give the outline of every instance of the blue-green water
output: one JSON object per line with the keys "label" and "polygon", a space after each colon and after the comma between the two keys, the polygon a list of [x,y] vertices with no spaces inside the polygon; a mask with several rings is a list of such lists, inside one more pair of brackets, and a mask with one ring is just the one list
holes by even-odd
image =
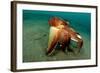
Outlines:
{"label": "blue-green water", "polygon": [[[31,62],[44,61],[48,61],[65,60],[75,60],[86,59],[90,59],[91,57],[90,53],[91,49],[90,45],[91,39],[91,14],[89,13],[70,12],[59,12],[53,11],[55,12],[51,11],[44,11],[28,10],[23,10],[23,62]],[[61,51],[58,51],[55,55],[51,56],[47,56],[46,53],[45,55],[47,47],[48,43],[48,39],[49,31],[50,26],[49,26],[48,22],[50,18],[55,17],[53,16],[59,17],[70,22],[70,26],[78,32],[82,36],[84,43],[83,47],[80,52],[80,53],[76,55],[72,53],[70,53],[66,54]]]}

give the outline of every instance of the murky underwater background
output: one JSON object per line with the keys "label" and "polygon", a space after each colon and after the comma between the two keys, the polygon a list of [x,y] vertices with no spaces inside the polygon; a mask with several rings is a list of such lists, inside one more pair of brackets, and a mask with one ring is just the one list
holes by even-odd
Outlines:
{"label": "murky underwater background", "polygon": [[[91,41],[91,14],[89,13],[70,12],[64,12],[48,11],[44,11],[28,10],[23,10],[23,62],[35,62],[46,61],[50,61],[67,60],[73,60],[90,59],[91,57],[91,49],[90,45]],[[48,56],[44,53],[46,53],[47,46],[48,44],[49,30],[50,26],[49,26],[48,22],[51,17],[54,17],[55,16],[59,17],[70,22],[70,26],[78,32],[82,36],[84,43],[83,47],[80,52],[79,54],[68,53],[66,54],[61,51],[58,51],[55,55],[51,56]]]}

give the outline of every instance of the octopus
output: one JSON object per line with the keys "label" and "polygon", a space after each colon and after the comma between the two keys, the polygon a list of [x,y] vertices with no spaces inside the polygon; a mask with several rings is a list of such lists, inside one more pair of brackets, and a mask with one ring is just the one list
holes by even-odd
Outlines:
{"label": "octopus", "polygon": [[57,17],[52,17],[49,21],[50,28],[50,32],[49,37],[48,45],[46,53],[47,55],[51,55],[54,51],[56,46],[59,45],[60,46],[60,50],[61,48],[64,53],[65,51],[66,47],[68,51],[72,51],[73,52],[72,48],[70,48],[69,44],[70,46],[70,43],[71,39],[72,40],[76,42],[77,44],[78,51],[80,52],[81,47],[82,49],[83,44],[83,40],[79,33],[78,33],[72,28],[70,26],[69,22]]}

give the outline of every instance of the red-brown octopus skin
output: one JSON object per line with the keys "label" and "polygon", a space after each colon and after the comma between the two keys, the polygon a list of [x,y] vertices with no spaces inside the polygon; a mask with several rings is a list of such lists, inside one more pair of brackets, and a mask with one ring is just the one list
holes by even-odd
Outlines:
{"label": "red-brown octopus skin", "polygon": [[81,49],[83,45],[83,41],[81,36],[74,30],[70,27],[68,22],[66,22],[63,20],[57,17],[54,17],[50,19],[49,22],[49,23],[51,27],[55,27],[55,28],[59,29],[57,33],[55,33],[55,38],[54,36],[53,40],[47,49],[47,53],[45,54],[50,55],[51,55],[53,50],[54,50],[55,44],[56,46],[59,40],[60,44],[62,41],[61,50],[62,48],[63,52],[65,47],[70,48],[69,46],[70,42],[70,40],[72,40],[76,42],[77,42],[77,49],[78,47],[80,52],[80,48]]}

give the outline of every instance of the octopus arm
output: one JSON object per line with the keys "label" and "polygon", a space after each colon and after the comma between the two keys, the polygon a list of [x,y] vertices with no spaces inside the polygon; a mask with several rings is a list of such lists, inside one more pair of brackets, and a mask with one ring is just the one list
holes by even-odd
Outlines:
{"label": "octopus arm", "polygon": [[54,27],[50,27],[49,37],[48,46],[47,50],[48,54],[52,54],[53,51],[56,44],[58,40],[58,31],[60,30]]}

